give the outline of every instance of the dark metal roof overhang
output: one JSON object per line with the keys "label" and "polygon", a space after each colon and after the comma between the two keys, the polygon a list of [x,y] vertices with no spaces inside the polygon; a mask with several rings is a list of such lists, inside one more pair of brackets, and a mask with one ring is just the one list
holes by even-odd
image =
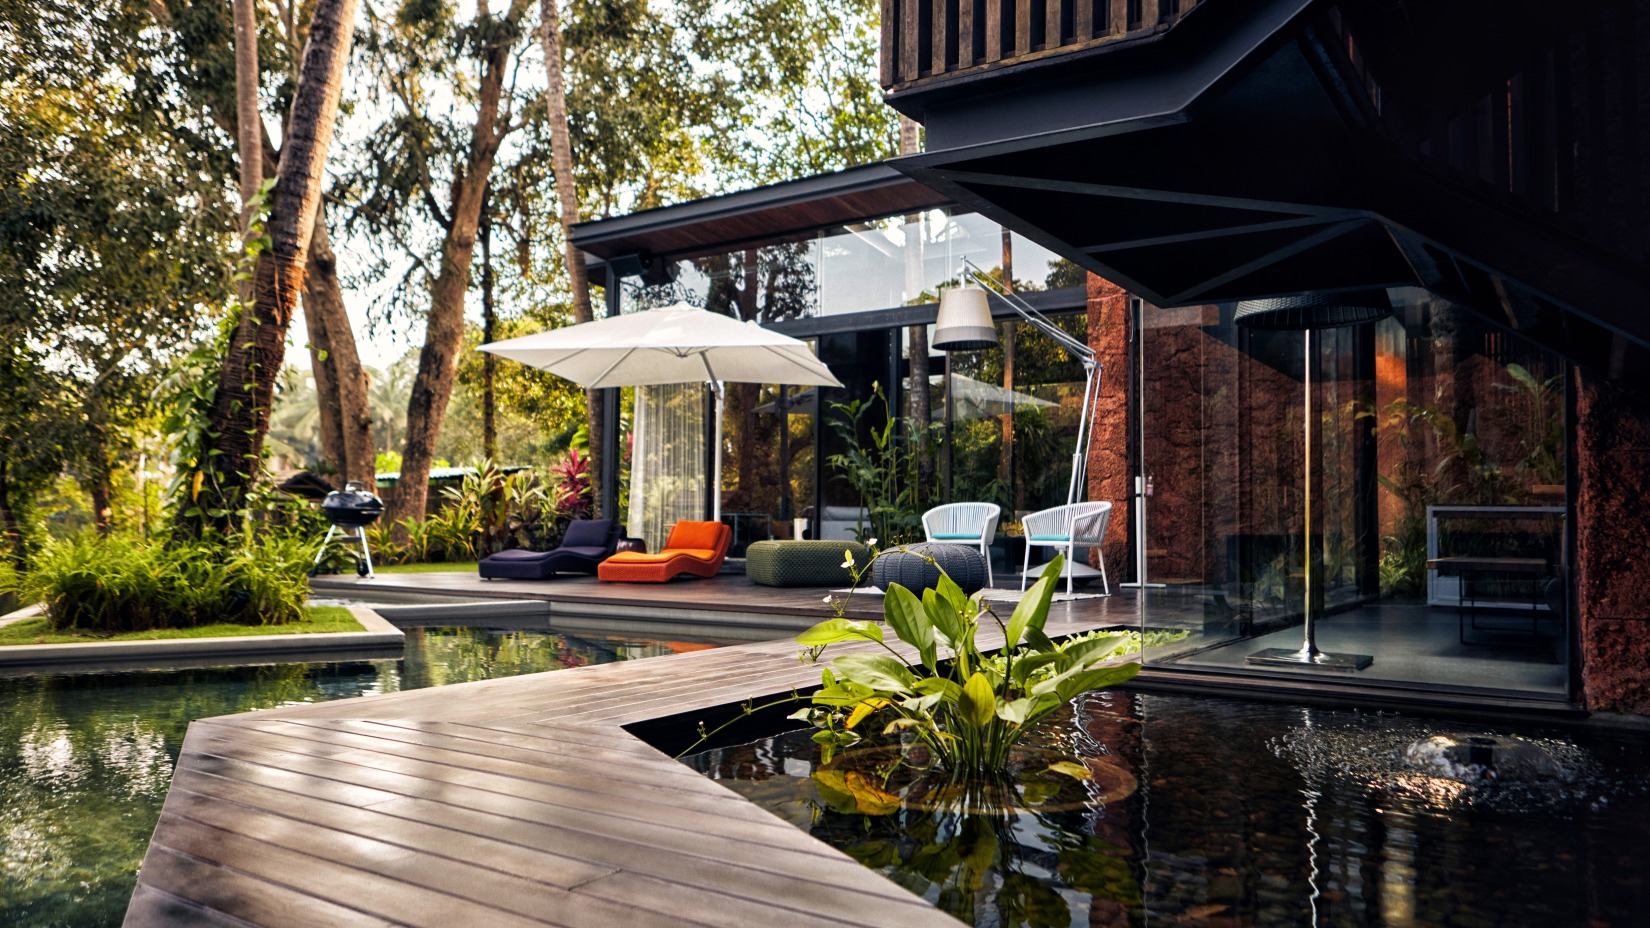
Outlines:
{"label": "dark metal roof overhang", "polygon": [[[1266,297],[1304,291],[1411,285],[1426,287],[1577,361],[1619,376],[1650,342],[1650,270],[1397,157],[1365,88],[1354,84],[1342,59],[1345,42],[1329,29],[1327,3],[1314,0],[1211,1],[1158,39],[1087,58],[1080,69],[1005,76],[889,98],[927,126],[929,152],[890,162],[916,179],[1162,306]],[[1435,63],[1444,81],[1456,70],[1489,74],[1585,10],[1557,12],[1550,4],[1439,2],[1421,6],[1347,0],[1338,7],[1371,7],[1384,17],[1401,14],[1411,32],[1393,41],[1425,41],[1428,51],[1453,50],[1454,56]],[[1437,16],[1467,6],[1491,18]]]}
{"label": "dark metal roof overhang", "polygon": [[574,225],[573,243],[587,254],[603,261],[623,256],[639,255],[681,260],[734,250],[742,247],[793,240],[831,226],[951,205],[952,200],[885,164],[879,163],[611,218]]}

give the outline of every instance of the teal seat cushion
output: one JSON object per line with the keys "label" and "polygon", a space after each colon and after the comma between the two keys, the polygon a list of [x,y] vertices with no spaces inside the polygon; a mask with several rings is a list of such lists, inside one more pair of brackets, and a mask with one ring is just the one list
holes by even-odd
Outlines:
{"label": "teal seat cushion", "polygon": [[1068,535],[1034,535],[1030,536],[1030,541],[1053,542],[1065,542],[1070,540]]}
{"label": "teal seat cushion", "polygon": [[963,540],[976,541],[980,540],[980,533],[936,532],[932,537],[936,540]]}

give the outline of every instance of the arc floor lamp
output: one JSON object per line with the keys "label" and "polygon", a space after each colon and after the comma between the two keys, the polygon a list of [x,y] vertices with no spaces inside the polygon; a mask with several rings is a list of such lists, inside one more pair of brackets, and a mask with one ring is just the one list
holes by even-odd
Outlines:
{"label": "arc floor lamp", "polygon": [[1081,501],[1086,494],[1086,471],[1093,435],[1093,407],[1097,397],[1103,365],[1098,362],[1096,352],[1086,343],[1060,328],[1023,298],[1000,285],[965,257],[961,267],[962,285],[945,290],[941,296],[932,344],[934,348],[947,353],[988,348],[999,344],[989,305],[990,296],[995,296],[1014,311],[1019,318],[1047,336],[1082,365],[1085,376],[1084,394],[1067,500],[1068,504]]}

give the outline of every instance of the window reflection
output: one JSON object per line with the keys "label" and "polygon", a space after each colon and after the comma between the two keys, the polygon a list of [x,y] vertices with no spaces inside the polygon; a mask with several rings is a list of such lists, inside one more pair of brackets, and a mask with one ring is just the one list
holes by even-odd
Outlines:
{"label": "window reflection", "polygon": [[[1471,312],[1419,289],[1391,290],[1395,315],[1375,325],[1326,330],[1312,337],[1315,494],[1312,556],[1323,582],[1322,650],[1375,654],[1374,666],[1358,673],[1358,681],[1565,693],[1565,409],[1562,360]],[[1195,632],[1157,661],[1249,673],[1243,657],[1262,646],[1297,645],[1304,598],[1303,502],[1303,343],[1300,333],[1239,330],[1227,305],[1141,311],[1139,381],[1140,467],[1147,486],[1146,580],[1161,585],[1148,603],[1147,625]]]}

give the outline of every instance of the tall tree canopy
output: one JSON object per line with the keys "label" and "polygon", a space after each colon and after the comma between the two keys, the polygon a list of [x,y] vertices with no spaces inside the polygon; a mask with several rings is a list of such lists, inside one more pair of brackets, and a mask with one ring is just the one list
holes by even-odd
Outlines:
{"label": "tall tree canopy", "polygon": [[18,551],[29,495],[62,469],[79,476],[105,529],[110,518],[108,498],[116,469],[131,467],[132,427],[145,415],[149,392],[162,368],[210,329],[231,288],[227,261],[234,211],[225,182],[233,163],[206,113],[179,95],[173,79],[184,51],[167,35],[151,28],[151,5],[142,2],[82,3],[0,0],[0,293],[0,380],[0,427],[8,437],[0,457],[0,519]]}

